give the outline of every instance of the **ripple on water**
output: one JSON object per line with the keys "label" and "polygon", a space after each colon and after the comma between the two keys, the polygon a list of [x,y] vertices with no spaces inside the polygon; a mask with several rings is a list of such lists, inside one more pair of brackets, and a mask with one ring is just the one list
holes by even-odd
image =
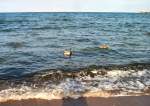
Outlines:
{"label": "ripple on water", "polygon": [[8,60],[4,59],[6,58],[0,57],[0,64],[2,64],[6,62]]}
{"label": "ripple on water", "polygon": [[5,46],[10,47],[15,49],[24,47],[24,42],[9,42],[5,44]]}
{"label": "ripple on water", "polygon": [[148,33],[145,33],[145,35],[150,36],[150,32],[146,32]]}

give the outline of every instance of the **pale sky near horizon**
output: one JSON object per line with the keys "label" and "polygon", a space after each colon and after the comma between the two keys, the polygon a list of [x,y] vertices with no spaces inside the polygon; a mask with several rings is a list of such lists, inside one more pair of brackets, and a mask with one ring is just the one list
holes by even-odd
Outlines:
{"label": "pale sky near horizon", "polygon": [[71,12],[69,11],[76,12],[135,12],[146,11],[150,11],[150,0],[0,0],[0,12]]}

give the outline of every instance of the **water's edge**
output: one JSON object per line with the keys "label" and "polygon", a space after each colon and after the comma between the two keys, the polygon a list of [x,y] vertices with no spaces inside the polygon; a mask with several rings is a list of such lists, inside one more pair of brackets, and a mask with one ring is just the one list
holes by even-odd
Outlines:
{"label": "water's edge", "polygon": [[41,71],[32,75],[28,76],[23,76],[25,77],[21,79],[9,80],[0,80],[1,89],[0,92],[0,100],[1,102],[9,100],[17,100],[34,98],[39,99],[37,98],[50,100],[53,99],[60,99],[69,97],[73,98],[86,97],[105,97],[126,96],[131,96],[150,95],[150,64],[146,64],[142,63],[144,64],[134,64],[115,66],[91,66],[87,68],[81,69],[79,70],[81,71],[73,71],[49,70]]}

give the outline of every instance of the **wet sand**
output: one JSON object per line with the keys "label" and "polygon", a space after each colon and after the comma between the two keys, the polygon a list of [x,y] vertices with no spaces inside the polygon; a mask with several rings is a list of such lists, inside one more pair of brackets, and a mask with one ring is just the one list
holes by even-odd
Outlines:
{"label": "wet sand", "polygon": [[36,99],[32,99],[16,101],[13,100],[1,103],[0,102],[0,106],[150,106],[150,96],[125,96],[123,97],[111,97],[107,98],[97,97],[81,98],[77,99],[71,99],[71,98],[56,100],[48,100]]}

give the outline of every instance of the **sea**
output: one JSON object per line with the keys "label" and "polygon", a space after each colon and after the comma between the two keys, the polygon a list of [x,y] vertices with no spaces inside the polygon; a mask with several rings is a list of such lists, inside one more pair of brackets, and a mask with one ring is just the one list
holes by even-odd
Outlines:
{"label": "sea", "polygon": [[[64,98],[69,97],[74,98],[95,96],[102,97],[140,95],[150,95],[150,13],[103,13],[95,12],[97,13],[79,12],[54,12],[30,13],[0,13],[0,102],[11,100],[16,100],[33,98],[50,99]],[[72,50],[72,57],[65,57],[63,54],[65,50]],[[99,46],[105,44],[109,46],[109,48],[105,49]]]}

